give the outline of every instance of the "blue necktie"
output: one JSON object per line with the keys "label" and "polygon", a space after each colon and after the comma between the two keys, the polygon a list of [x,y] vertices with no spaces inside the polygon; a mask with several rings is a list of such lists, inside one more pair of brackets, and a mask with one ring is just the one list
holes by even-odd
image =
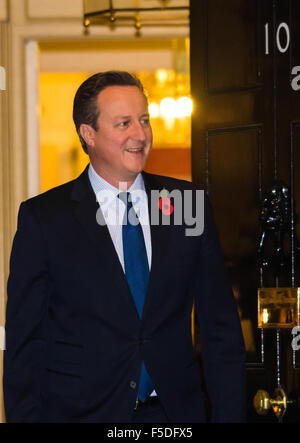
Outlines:
{"label": "blue necktie", "polygon": [[[131,293],[135,302],[138,313],[141,319],[149,278],[149,268],[147,255],[142,228],[133,207],[130,194],[122,191],[118,196],[125,204],[127,209],[124,215],[122,233],[124,257],[125,273]],[[145,402],[154,388],[153,384],[145,368],[144,361],[142,365],[138,393],[138,398],[143,402]]]}

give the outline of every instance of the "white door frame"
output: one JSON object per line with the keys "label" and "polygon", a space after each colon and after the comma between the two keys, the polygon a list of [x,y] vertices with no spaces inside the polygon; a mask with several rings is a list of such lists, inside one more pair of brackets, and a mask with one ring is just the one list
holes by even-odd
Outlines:
{"label": "white door frame", "polygon": [[25,48],[26,60],[26,123],[27,129],[26,133],[27,167],[27,194],[28,198],[37,195],[40,191],[40,119],[39,106],[40,102],[39,91],[39,67],[38,63],[39,57],[39,49],[37,41],[31,40],[26,42]]}

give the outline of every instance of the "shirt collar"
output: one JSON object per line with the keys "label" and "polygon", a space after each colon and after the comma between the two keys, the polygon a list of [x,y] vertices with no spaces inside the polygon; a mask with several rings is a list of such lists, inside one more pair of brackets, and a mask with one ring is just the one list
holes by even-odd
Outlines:
{"label": "shirt collar", "polygon": [[[109,190],[110,191],[108,195],[111,195],[111,198],[117,198],[117,196],[120,192],[120,190],[109,183],[98,174],[93,167],[91,163],[89,165],[88,174],[90,181],[92,187],[96,195],[101,191],[105,191]],[[129,188],[128,192],[138,191],[143,190],[146,197],[144,181],[141,173],[139,173],[136,178],[133,184]]]}

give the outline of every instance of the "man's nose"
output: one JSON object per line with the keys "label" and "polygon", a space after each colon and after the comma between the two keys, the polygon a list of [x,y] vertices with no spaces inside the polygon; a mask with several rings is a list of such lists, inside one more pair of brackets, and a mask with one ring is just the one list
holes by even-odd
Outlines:
{"label": "man's nose", "polygon": [[135,122],[131,127],[132,131],[131,132],[131,137],[136,140],[143,141],[147,140],[146,139],[146,135],[145,130],[143,126],[140,122]]}

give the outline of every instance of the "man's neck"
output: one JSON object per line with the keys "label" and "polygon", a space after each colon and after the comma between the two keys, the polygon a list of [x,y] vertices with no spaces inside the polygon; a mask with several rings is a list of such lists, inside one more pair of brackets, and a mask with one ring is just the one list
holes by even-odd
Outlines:
{"label": "man's neck", "polygon": [[126,181],[112,180],[111,178],[107,179],[106,175],[95,170],[95,169],[91,162],[89,166],[90,170],[90,173],[94,176],[96,180],[101,180],[104,186],[106,182],[107,186],[107,187],[111,187],[115,189],[117,191],[121,191],[125,192],[129,191],[133,187],[136,189],[144,189],[143,179],[141,174],[140,173],[135,176],[134,180]]}
{"label": "man's neck", "polygon": [[105,171],[101,170],[94,165],[93,165],[91,161],[90,163],[95,173],[112,186],[119,190],[123,191],[127,191],[132,185],[135,181],[138,175],[138,174],[132,176],[132,177],[128,178],[128,177],[123,179],[125,180],[120,180],[120,178],[115,177],[109,174],[106,174]]}

